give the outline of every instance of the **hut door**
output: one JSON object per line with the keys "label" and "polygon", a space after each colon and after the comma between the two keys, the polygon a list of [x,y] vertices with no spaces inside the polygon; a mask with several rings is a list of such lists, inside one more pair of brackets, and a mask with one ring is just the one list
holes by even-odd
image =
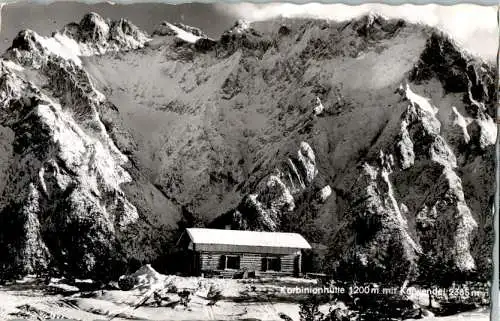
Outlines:
{"label": "hut door", "polygon": [[300,275],[301,271],[301,259],[300,255],[296,255],[294,259],[294,268],[293,272],[296,277]]}
{"label": "hut door", "polygon": [[226,266],[226,255],[221,255],[219,259],[219,264],[218,269],[221,270],[225,270]]}

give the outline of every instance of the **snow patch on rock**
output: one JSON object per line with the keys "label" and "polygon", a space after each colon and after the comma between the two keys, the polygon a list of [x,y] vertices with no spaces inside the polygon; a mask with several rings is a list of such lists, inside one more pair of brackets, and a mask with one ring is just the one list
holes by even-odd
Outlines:
{"label": "snow patch on rock", "polygon": [[0,62],[1,68],[0,70],[5,68],[8,70],[13,71],[23,71],[24,69],[22,66],[12,61],[8,60],[0,59]]}
{"label": "snow patch on rock", "polygon": [[497,137],[497,132],[498,128],[491,117],[483,113],[479,118],[474,121],[478,123],[481,130],[480,137],[480,146],[483,150],[488,146],[495,144]]}
{"label": "snow patch on rock", "polygon": [[300,142],[300,148],[298,152],[298,159],[302,164],[306,172],[305,179],[306,183],[311,183],[314,179],[318,173],[318,171],[316,167],[316,163],[315,156],[314,152],[310,145],[306,142]]}
{"label": "snow patch on rock", "polygon": [[451,115],[452,125],[460,128],[463,134],[463,138],[465,143],[469,143],[470,139],[470,136],[467,130],[467,128],[468,124],[466,119],[459,113],[455,106],[452,106],[452,113]]}
{"label": "snow patch on rock", "polygon": [[316,105],[313,110],[314,114],[317,115],[321,115],[324,111],[325,108],[324,107],[319,97],[316,97]]}
{"label": "snow patch on rock", "polygon": [[164,21],[164,25],[174,32],[176,36],[177,37],[189,43],[194,43],[203,37],[195,35],[194,34],[186,31],[174,25]]}
{"label": "snow patch on rock", "polygon": [[52,37],[43,37],[36,34],[36,41],[40,43],[45,50],[50,53],[68,60],[72,60],[74,62],[79,66],[81,66],[81,61],[79,57],[84,55],[81,48],[76,41],[60,34],[56,34]]}
{"label": "snow patch on rock", "polygon": [[417,106],[423,110],[424,111],[429,113],[433,115],[437,114],[438,110],[436,107],[432,106],[428,99],[425,98],[413,92],[410,87],[407,83],[404,89],[401,84],[400,90],[403,90],[405,98],[409,100],[412,105],[413,106]]}
{"label": "snow patch on rock", "polygon": [[330,186],[328,185],[324,187],[319,191],[319,197],[322,202],[324,202],[331,196],[332,192],[332,190]]}

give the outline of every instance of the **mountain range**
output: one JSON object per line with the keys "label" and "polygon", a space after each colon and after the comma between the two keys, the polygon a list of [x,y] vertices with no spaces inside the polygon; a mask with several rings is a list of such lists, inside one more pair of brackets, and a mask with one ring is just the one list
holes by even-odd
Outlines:
{"label": "mountain range", "polygon": [[326,252],[313,269],[332,272],[340,277],[391,280],[471,277],[490,279],[493,236],[494,151],[497,129],[494,121],[496,97],[496,68],[462,50],[451,38],[437,29],[371,14],[344,22],[304,19],[279,19],[250,23],[238,21],[215,40],[201,30],[181,23],[162,22],[150,35],[126,19],[111,20],[92,12],[47,37],[30,30],[20,31],[2,57],[0,78],[1,134],[0,263],[6,276],[57,271],[77,277],[114,278],[140,263],[155,263],[169,269],[175,268],[175,243],[186,226],[301,232],[311,243],[324,245]]}

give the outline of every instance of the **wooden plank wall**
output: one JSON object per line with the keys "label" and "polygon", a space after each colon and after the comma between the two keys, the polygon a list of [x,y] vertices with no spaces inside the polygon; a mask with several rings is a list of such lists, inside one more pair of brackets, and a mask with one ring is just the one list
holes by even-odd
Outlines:
{"label": "wooden plank wall", "polygon": [[294,260],[296,256],[297,255],[289,255],[281,257],[281,271],[286,272],[294,273]]}
{"label": "wooden plank wall", "polygon": [[[275,256],[275,255],[258,254],[250,253],[209,253],[205,252],[200,254],[200,260],[201,270],[219,270],[220,259],[222,255],[240,255],[240,269],[245,269],[249,271],[254,271],[258,272],[261,271],[262,257]],[[281,272],[294,274],[295,264],[295,258],[297,255],[294,254],[290,255],[285,255],[281,256]]]}
{"label": "wooden plank wall", "polygon": [[222,254],[218,253],[201,253],[200,257],[201,261],[201,270],[217,270],[219,269],[219,265],[220,259]]}
{"label": "wooden plank wall", "polygon": [[301,248],[275,247],[253,246],[248,246],[228,244],[211,244],[197,243],[193,246],[195,250],[201,252],[227,253],[264,253],[278,255],[288,255],[300,252]]}

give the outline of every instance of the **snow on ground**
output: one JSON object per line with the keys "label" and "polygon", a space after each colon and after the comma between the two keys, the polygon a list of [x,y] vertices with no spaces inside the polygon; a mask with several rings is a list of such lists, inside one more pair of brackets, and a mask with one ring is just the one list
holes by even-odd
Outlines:
{"label": "snow on ground", "polygon": [[[73,293],[74,286],[63,286],[63,279],[52,278],[48,288],[43,282],[32,277],[4,286],[0,286],[0,321],[15,318],[37,319],[60,318],[90,321],[112,319],[117,321],[124,320],[251,320],[273,321],[282,320],[279,314],[285,314],[295,321],[299,321],[299,304],[290,297],[286,300],[275,300],[281,286],[306,286],[316,284],[315,280],[288,277],[238,280],[234,279],[208,279],[197,277],[184,277],[159,274],[147,264],[131,275],[137,279],[136,287],[129,291],[113,289]],[[425,318],[430,321],[487,321],[489,317],[487,310],[464,313],[449,317]],[[207,298],[210,287],[220,288],[222,297],[217,300]],[[162,299],[159,307],[152,294],[156,290],[168,288],[175,285],[176,290],[159,292]],[[179,293],[186,289],[192,291],[189,302],[185,305],[181,304]],[[331,305],[325,304],[320,307],[320,312],[327,313]],[[57,293],[47,292],[47,288],[61,290]],[[92,283],[89,279],[83,283]]]}
{"label": "snow on ground", "polygon": [[[429,317],[422,319],[418,319],[420,320],[431,321],[490,321],[489,315],[489,311],[484,309],[483,309],[471,312],[466,312],[455,315],[443,317]],[[416,319],[408,319],[408,321],[413,320],[418,320]]]}

